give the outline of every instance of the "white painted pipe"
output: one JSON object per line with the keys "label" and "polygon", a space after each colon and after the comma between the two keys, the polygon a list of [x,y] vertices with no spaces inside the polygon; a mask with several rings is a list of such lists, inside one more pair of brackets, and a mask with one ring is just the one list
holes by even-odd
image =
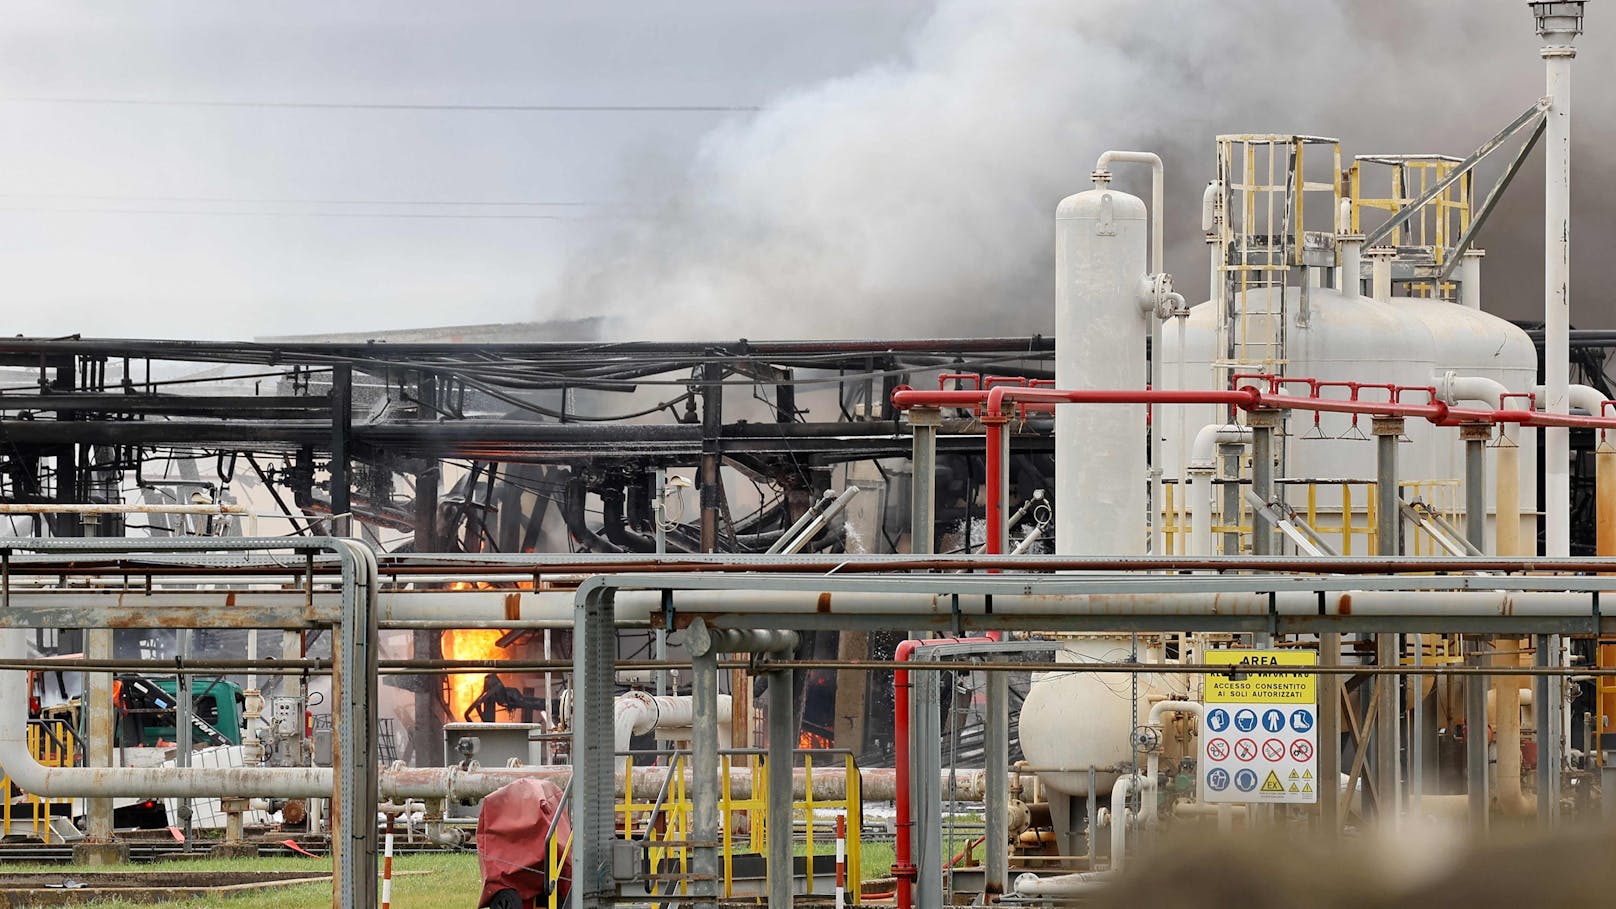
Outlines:
{"label": "white painted pipe", "polygon": [[[640,691],[631,691],[617,697],[614,702],[614,747],[617,752],[629,751],[634,736],[647,734],[659,729],[692,727],[694,720],[693,699],[688,696],[656,696]],[[730,714],[730,695],[719,695],[717,706],[720,726],[728,726]],[[628,758],[620,756],[616,759],[619,774],[626,770]]]}
{"label": "white painted pipe", "polygon": [[1361,260],[1364,236],[1352,230],[1351,212],[1353,203],[1349,200],[1342,200],[1337,217],[1337,229],[1338,271],[1335,290],[1354,297],[1361,295]]}
{"label": "white painted pipe", "polygon": [[1395,256],[1395,250],[1384,247],[1377,247],[1368,251],[1371,262],[1371,286],[1373,299],[1383,303],[1390,302],[1392,294],[1392,277],[1391,268],[1392,260]]}
{"label": "white painted pipe", "polygon": [[[1593,416],[1601,416],[1607,399],[1595,388],[1579,384],[1571,384],[1566,387],[1566,399],[1571,410],[1581,410]],[[1547,411],[1545,404],[1547,393],[1546,385],[1535,385],[1532,390],[1536,396],[1536,406],[1538,410]]]}
{"label": "white painted pipe", "polygon": [[1252,438],[1251,428],[1230,423],[1226,424],[1208,424],[1197,431],[1189,456],[1186,489],[1184,494],[1190,498],[1191,518],[1190,538],[1191,542],[1191,555],[1212,555],[1214,550],[1211,514],[1217,486],[1212,482],[1216,472],[1216,449],[1219,443],[1234,443],[1249,444]]}
{"label": "white painted pipe", "polygon": [[[1160,751],[1159,747],[1149,753],[1147,760],[1147,776],[1144,789],[1145,803],[1142,807],[1146,823],[1154,827],[1159,820],[1157,794]],[[1167,715],[1181,713],[1191,715],[1198,719],[1202,714],[1203,706],[1197,702],[1181,700],[1165,700],[1152,705],[1148,714],[1147,724],[1154,727],[1162,726]],[[1198,802],[1204,800],[1198,773],[1195,795]]]}
{"label": "white painted pipe", "polygon": [[780,550],[781,554],[789,555],[798,553],[820,534],[823,529],[842,512],[860,491],[859,487],[850,485],[840,494],[819,514],[810,521],[806,528]]}
{"label": "white painted pipe", "polygon": [[1437,393],[1442,402],[1452,405],[1468,402],[1480,404],[1493,408],[1502,408],[1503,396],[1510,393],[1507,387],[1491,378],[1476,376],[1461,376],[1452,370],[1446,371],[1436,378]]}
{"label": "white painted pipe", "polygon": [[1118,777],[1112,788],[1110,802],[1111,848],[1110,870],[1114,872],[1122,869],[1125,861],[1126,831],[1129,817],[1127,802],[1129,795],[1137,789],[1136,777],[1124,775]]}
{"label": "white painted pipe", "polygon": [[[1586,617],[1591,614],[1591,594],[1577,591],[1404,590],[1336,590],[1323,593],[1325,615],[1412,615]],[[681,613],[724,612],[777,615],[888,613],[952,621],[953,597],[943,593],[851,592],[700,589],[675,591],[675,602]],[[1005,615],[1047,615],[1054,611],[1093,615],[1146,614],[1169,615],[1268,615],[1270,595],[1257,592],[1188,592],[1182,593],[994,594],[993,612]],[[570,623],[575,615],[573,591],[484,591],[381,593],[382,622],[405,620],[444,620],[448,608],[455,619],[473,626],[480,621],[505,621]],[[619,623],[643,624],[663,610],[660,591],[618,590],[615,597],[615,616]],[[1271,599],[1279,615],[1317,615],[1321,602],[1316,592],[1291,590],[1276,592]],[[963,594],[957,599],[963,612],[985,612],[982,594]]]}
{"label": "white painted pipe", "polygon": [[79,514],[83,515],[132,514],[209,515],[244,515],[248,513],[244,506],[237,504],[160,504],[114,503],[71,504],[59,503],[0,503],[0,514]]}
{"label": "white painted pipe", "polygon": [[1468,249],[1462,256],[1458,271],[1460,281],[1459,296],[1459,303],[1467,308],[1479,311],[1481,307],[1481,259],[1486,255],[1482,249]]}
{"label": "white painted pipe", "polygon": [[[1097,158],[1094,172],[1095,189],[1103,189],[1109,183],[1111,163],[1116,162],[1149,164],[1152,174],[1151,204],[1148,213],[1151,236],[1147,274],[1165,273],[1164,252],[1164,207],[1165,189],[1164,166],[1160,156],[1151,152],[1107,150]],[[1149,489],[1147,506],[1150,519],[1150,553],[1164,555],[1160,442],[1161,432],[1159,423],[1149,428],[1148,437]],[[1158,352],[1162,350],[1161,320],[1152,314],[1147,316],[1150,350]],[[1149,383],[1152,388],[1162,388],[1161,357],[1159,353],[1149,358]],[[1178,297],[1178,309],[1184,309],[1183,299]]]}
{"label": "white painted pipe", "polygon": [[1106,885],[1111,878],[1107,872],[1085,872],[1042,877],[1029,871],[1018,876],[1014,883],[1014,891],[1017,896],[1028,897],[1066,897],[1092,893]]}
{"label": "white painted pipe", "polygon": [[[1545,62],[1546,94],[1549,100],[1544,134],[1545,175],[1544,370],[1546,393],[1542,402],[1546,413],[1568,413],[1570,266],[1571,67],[1576,51],[1572,44],[1576,32],[1545,31],[1541,55]],[[1569,429],[1565,427],[1544,428],[1545,556],[1564,557],[1569,555],[1570,519]]]}

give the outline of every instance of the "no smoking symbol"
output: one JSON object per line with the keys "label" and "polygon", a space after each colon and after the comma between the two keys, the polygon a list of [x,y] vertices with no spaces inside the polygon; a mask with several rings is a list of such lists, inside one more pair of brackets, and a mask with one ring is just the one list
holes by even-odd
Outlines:
{"label": "no smoking symbol", "polygon": [[1263,757],[1268,761],[1273,762],[1281,760],[1284,756],[1285,751],[1283,743],[1277,739],[1268,739],[1263,744],[1262,749]]}
{"label": "no smoking symbol", "polygon": [[1229,746],[1226,740],[1222,738],[1214,738],[1208,741],[1207,746],[1208,757],[1214,761],[1221,761],[1226,759],[1229,755]]}
{"label": "no smoking symbol", "polygon": [[1257,754],[1257,747],[1254,741],[1248,738],[1242,738],[1235,743],[1234,750],[1236,758],[1241,761],[1250,761],[1254,760]]}
{"label": "no smoking symbol", "polygon": [[1310,761],[1312,759],[1314,750],[1313,746],[1308,740],[1302,739],[1298,739],[1293,742],[1290,750],[1293,760],[1300,762]]}

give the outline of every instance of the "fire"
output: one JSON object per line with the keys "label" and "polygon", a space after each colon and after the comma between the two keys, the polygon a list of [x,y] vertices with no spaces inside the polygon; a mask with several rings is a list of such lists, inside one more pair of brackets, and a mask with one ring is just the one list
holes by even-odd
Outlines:
{"label": "fire", "polygon": [[[504,633],[497,629],[461,629],[444,632],[442,636],[442,649],[444,658],[458,660],[503,659],[509,656],[508,652],[496,645]],[[465,712],[482,692],[486,672],[476,672],[449,675],[451,712],[456,721],[462,719]]]}
{"label": "fire", "polygon": [[797,747],[801,749],[829,749],[834,747],[834,740],[830,738],[805,729],[800,732]]}

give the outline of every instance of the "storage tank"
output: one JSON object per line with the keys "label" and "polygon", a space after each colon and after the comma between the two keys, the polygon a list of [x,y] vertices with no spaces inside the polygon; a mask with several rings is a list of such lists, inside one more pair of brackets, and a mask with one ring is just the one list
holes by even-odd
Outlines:
{"label": "storage tank", "polygon": [[[1096,188],[1062,199],[1056,212],[1056,379],[1058,387],[1069,389],[1114,388],[1140,389],[1148,384],[1145,351],[1149,330],[1148,314],[1139,305],[1141,284],[1146,275],[1148,233],[1145,204],[1137,197],[1107,188],[1097,179]],[[1146,435],[1144,406],[1105,405],[1056,407],[1056,552],[1064,555],[1143,554],[1146,544]]]}
{"label": "storage tank", "polygon": [[[1088,767],[1098,768],[1095,782],[1100,793],[1108,793],[1118,777],[1117,769],[1132,767],[1132,731],[1145,721],[1152,703],[1172,696],[1174,679],[1160,674],[1139,674],[1137,703],[1130,698],[1132,683],[1127,673],[1081,672],[1082,664],[1129,662],[1133,644],[1127,636],[1092,636],[1069,638],[1056,653],[1056,662],[1074,664],[1074,672],[1050,672],[1036,676],[1022,707],[1019,722],[1019,739],[1025,759],[1036,769],[1043,784],[1057,792],[1078,796],[1089,794]],[[1162,651],[1150,636],[1141,636],[1140,662],[1161,662]]]}
{"label": "storage tank", "polygon": [[[1492,378],[1515,392],[1531,387],[1536,369],[1536,350],[1524,331],[1503,319],[1452,302],[1396,296],[1384,301],[1323,287],[1310,287],[1305,307],[1300,302],[1300,288],[1292,288],[1285,318],[1287,375],[1328,381],[1437,386],[1444,372]],[[1359,417],[1357,432],[1348,414],[1321,414],[1290,413],[1287,418],[1282,477],[1372,480],[1376,474],[1376,454],[1368,417]],[[1412,419],[1404,424],[1410,445],[1400,446],[1399,481],[1463,481],[1463,444],[1454,428],[1435,427],[1425,420]],[[1192,307],[1183,330],[1185,388],[1217,388],[1218,378],[1212,364],[1226,359],[1215,355],[1219,336],[1217,306],[1211,300]],[[1202,425],[1227,421],[1227,412],[1217,407],[1188,407],[1182,436],[1178,420],[1161,420],[1163,463],[1168,477],[1179,476],[1189,444]],[[1163,374],[1169,387],[1179,386],[1179,333],[1175,325],[1163,333]],[[1316,489],[1316,506],[1337,522],[1343,496],[1339,485],[1321,484]],[[1531,439],[1519,440],[1523,477],[1536,469]],[[1386,400],[1386,389],[1364,389],[1360,394],[1367,399]],[[1358,525],[1365,525],[1364,500],[1354,499]],[[1493,506],[1492,462],[1489,455],[1488,505]],[[1347,398],[1346,388],[1327,388],[1326,396]],[[1286,392],[1305,395],[1307,388],[1293,384]],[[1425,396],[1415,392],[1407,400],[1421,402]],[[1301,492],[1289,500],[1300,509]],[[1522,493],[1531,496],[1530,483]]]}
{"label": "storage tank", "polygon": [[[1152,316],[1141,300],[1147,273],[1148,221],[1143,200],[1108,188],[1107,180],[1097,178],[1095,188],[1063,199],[1056,212],[1056,382],[1063,389],[1140,389],[1148,385],[1146,346]],[[1139,555],[1147,544],[1147,434],[1144,406],[1072,405],[1056,408],[1056,551],[1067,555]],[[1108,768],[1096,778],[1102,793],[1115,783],[1115,768],[1130,764],[1135,712],[1144,718],[1152,701],[1167,695],[1166,679],[1154,675],[1138,677],[1138,703],[1133,705],[1128,675],[1085,672],[1054,672],[1035,675],[1020,715],[1020,741],[1026,758],[1036,767],[1072,768],[1071,772],[1039,773],[1050,789],[1070,795],[1088,795],[1087,767]],[[1126,661],[1131,655],[1131,641],[1107,636],[1081,636],[1067,639],[1055,659],[1073,664]]]}

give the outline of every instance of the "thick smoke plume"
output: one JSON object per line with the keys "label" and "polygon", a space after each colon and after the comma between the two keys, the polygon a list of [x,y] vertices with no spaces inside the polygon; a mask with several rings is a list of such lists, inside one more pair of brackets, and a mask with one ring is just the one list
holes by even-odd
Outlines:
{"label": "thick smoke plume", "polygon": [[[1537,40],[1525,4],[1506,0],[1468,3],[1296,0],[1156,0],[941,0],[897,59],[771,100],[762,112],[719,129],[706,140],[679,193],[643,203],[643,221],[603,240],[565,283],[557,312],[606,314],[618,337],[939,336],[1047,332],[1052,326],[1052,213],[1060,197],[1087,188],[1094,157],[1105,148],[1147,148],[1168,159],[1168,268],[1193,300],[1206,295],[1205,254],[1198,230],[1200,187],[1214,175],[1213,136],[1228,132],[1305,133],[1340,137],[1345,153],[1430,152],[1465,155],[1543,93]],[[1486,307],[1507,316],[1530,318],[1541,309],[1541,165],[1524,170],[1480,242],[1488,247]],[[1612,111],[1597,85],[1614,67],[1604,52],[1616,27],[1591,18],[1577,70],[1577,214],[1593,216],[1611,199],[1598,171]],[[1578,234],[1575,319],[1608,321],[1592,291],[1611,277],[1595,250],[1604,218]],[[1118,175],[1120,188],[1144,193],[1143,175]]]}

